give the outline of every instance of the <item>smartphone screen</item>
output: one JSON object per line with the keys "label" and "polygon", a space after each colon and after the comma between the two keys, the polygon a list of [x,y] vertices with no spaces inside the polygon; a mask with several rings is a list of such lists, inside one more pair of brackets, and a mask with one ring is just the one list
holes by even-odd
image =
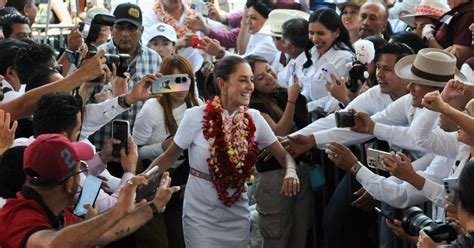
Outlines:
{"label": "smartphone screen", "polygon": [[93,206],[95,202],[102,184],[102,180],[94,176],[90,175],[88,176],[87,176],[81,192],[80,197],[73,212],[74,214],[78,216],[82,216],[86,214],[87,210],[83,207],[84,205],[89,204]]}
{"label": "smartphone screen", "polygon": [[155,94],[158,93],[184,92],[189,91],[191,81],[188,75],[189,74],[176,74],[172,75],[168,75],[162,76],[156,79],[152,84],[151,89],[151,93]]}
{"label": "smartphone screen", "polygon": [[120,158],[120,149],[125,148],[127,153],[128,143],[129,129],[129,125],[128,121],[122,120],[114,120],[112,124],[112,136],[113,138],[121,141],[121,143],[119,144],[114,144],[113,147],[112,153],[113,157]]}

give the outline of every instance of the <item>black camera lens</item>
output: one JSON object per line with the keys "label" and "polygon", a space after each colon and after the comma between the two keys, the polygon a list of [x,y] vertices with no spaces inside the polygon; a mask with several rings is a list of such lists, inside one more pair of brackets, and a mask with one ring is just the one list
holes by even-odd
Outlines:
{"label": "black camera lens", "polygon": [[185,77],[177,77],[175,81],[175,82],[179,84],[180,83],[186,83],[187,82],[187,78]]}
{"label": "black camera lens", "polygon": [[421,209],[417,207],[410,207],[406,212],[402,222],[402,226],[405,232],[410,235],[415,236],[419,234],[420,230],[424,230],[427,235],[435,242],[440,242],[444,240],[449,242],[456,239],[457,235],[455,231],[449,224],[438,221],[434,221],[423,213]]}

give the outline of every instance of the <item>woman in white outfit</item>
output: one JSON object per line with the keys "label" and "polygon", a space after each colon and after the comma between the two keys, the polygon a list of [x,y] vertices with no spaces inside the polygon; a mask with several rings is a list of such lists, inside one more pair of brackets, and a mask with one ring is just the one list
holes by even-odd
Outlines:
{"label": "woman in white outfit", "polygon": [[235,56],[227,56],[217,63],[215,70],[216,83],[221,94],[208,101],[206,105],[187,110],[172,143],[166,151],[153,162],[151,166],[159,166],[161,170],[165,170],[174,163],[184,149],[188,149],[191,170],[184,197],[183,216],[183,230],[187,248],[195,248],[247,247],[250,230],[250,220],[245,180],[250,174],[252,168],[255,164],[259,149],[267,148],[277,159],[286,170],[281,192],[288,196],[294,196],[299,190],[299,182],[295,169],[295,162],[277,140],[271,129],[258,111],[246,107],[249,103],[251,94],[254,88],[252,71],[248,63],[242,58]]}
{"label": "woman in white outfit", "polygon": [[340,80],[343,76],[347,80],[349,69],[346,65],[351,62],[354,55],[353,47],[350,42],[350,38],[348,32],[342,23],[340,18],[335,11],[328,9],[322,9],[311,14],[309,20],[309,38],[314,45],[312,50],[313,56],[316,60],[309,61],[303,67],[303,75],[302,82],[310,82],[311,89],[304,95],[307,97],[308,102],[318,101],[314,103],[310,103],[309,111],[315,110],[312,106],[320,107],[326,110],[333,110],[333,105],[337,105],[337,101],[330,95],[325,86],[327,83],[325,77],[320,76],[330,63],[334,66],[336,75]]}

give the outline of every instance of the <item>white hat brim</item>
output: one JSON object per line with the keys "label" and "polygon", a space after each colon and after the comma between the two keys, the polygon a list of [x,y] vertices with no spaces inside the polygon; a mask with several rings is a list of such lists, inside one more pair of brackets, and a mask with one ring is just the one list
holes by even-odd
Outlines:
{"label": "white hat brim", "polygon": [[277,34],[271,31],[270,25],[266,25],[268,24],[266,22],[262,27],[258,33],[265,35],[267,35],[277,37],[282,37],[282,34]]}

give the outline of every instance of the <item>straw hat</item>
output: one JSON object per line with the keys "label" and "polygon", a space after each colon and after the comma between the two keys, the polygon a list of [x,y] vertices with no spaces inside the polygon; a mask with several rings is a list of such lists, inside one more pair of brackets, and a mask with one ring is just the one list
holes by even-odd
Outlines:
{"label": "straw hat", "polygon": [[402,58],[395,64],[395,73],[402,79],[419,84],[437,87],[444,87],[449,80],[454,78],[467,83],[467,79],[456,67],[456,57],[453,55],[440,49],[430,48],[420,49],[417,55],[409,55]]}
{"label": "straw hat", "polygon": [[271,11],[268,18],[261,29],[260,29],[259,33],[272,36],[278,37],[282,37],[282,25],[288,20],[296,18],[302,18],[308,21],[309,17],[309,14],[305,12],[297,10],[289,9],[276,9]]}
{"label": "straw hat", "polygon": [[411,26],[415,25],[414,24],[415,17],[419,17],[422,16],[432,18],[438,20],[442,15],[450,10],[450,7],[444,3],[443,3],[438,0],[422,0],[418,6],[416,7],[415,14],[412,14],[399,17],[399,19]]}

